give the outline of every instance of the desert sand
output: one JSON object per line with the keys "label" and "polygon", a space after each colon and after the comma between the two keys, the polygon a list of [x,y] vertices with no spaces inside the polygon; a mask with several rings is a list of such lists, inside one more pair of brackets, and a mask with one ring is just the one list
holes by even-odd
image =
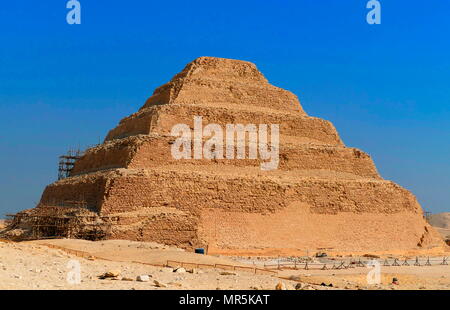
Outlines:
{"label": "desert sand", "polygon": [[[308,270],[278,270],[273,274],[256,274],[245,271],[229,271],[221,269],[201,268],[189,269],[185,272],[174,272],[177,266],[167,267],[149,265],[164,264],[167,259],[186,262],[212,264],[232,264],[242,266],[260,265],[274,259],[266,257],[249,257],[245,258],[233,256],[202,255],[152,242],[137,242],[120,240],[100,241],[94,242],[90,241],[61,239],[62,240],[44,240],[15,243],[11,242],[0,242],[0,289],[43,289],[72,290],[99,289],[152,290],[156,289],[191,290],[204,289],[213,290],[220,289],[224,290],[237,289],[273,290],[280,284],[287,289],[319,290],[346,289],[352,290],[367,289],[450,289],[450,266],[437,264],[441,258],[432,258],[433,266],[398,266],[381,267],[381,283],[377,285],[369,285],[366,280],[367,274],[371,269],[366,267],[353,268],[340,270],[319,270],[315,268]],[[81,268],[81,283],[71,284],[66,280],[70,269],[68,263],[73,260],[78,261]],[[118,277],[101,279],[98,277],[107,272],[118,272]],[[71,249],[81,251],[93,256],[82,257],[68,253]],[[135,281],[139,275],[149,275],[149,282]],[[394,277],[399,280],[398,286],[391,283]]]}
{"label": "desert sand", "polygon": [[448,244],[450,244],[450,213],[448,212],[442,212],[444,213],[431,214],[431,215],[427,217],[428,222],[438,231],[447,243]]}
{"label": "desert sand", "polygon": [[[107,134],[103,143],[66,158],[64,174],[46,187],[37,206],[20,212],[13,217],[11,225],[0,233],[0,238],[22,242],[2,242],[0,248],[0,288],[65,289],[272,289],[276,287],[308,289],[449,289],[449,267],[444,259],[450,252],[442,237],[427,221],[415,195],[393,182],[382,178],[370,156],[361,150],[345,146],[332,122],[308,115],[295,94],[271,84],[255,65],[245,61],[201,56],[189,64],[167,83],[157,88],[139,111],[125,118]],[[203,125],[214,124],[221,128],[243,124],[251,126],[279,126],[278,167],[272,170],[260,170],[265,158],[235,157],[234,141],[231,157],[174,158],[172,146],[179,140],[172,133],[174,126],[182,125],[195,131],[199,117]],[[406,259],[405,267],[397,264],[382,267],[382,282],[377,285],[369,285],[365,279],[369,270],[361,260],[356,267],[355,260],[360,258],[381,260]],[[72,260],[79,261],[82,271],[82,282],[76,285],[67,283],[68,263]],[[450,229],[448,214],[431,218],[444,237]],[[280,257],[285,261],[305,263],[304,270],[280,265],[271,269]],[[177,269],[181,263],[197,264],[193,270]],[[193,253],[195,248],[206,248],[207,256]],[[247,140],[244,154],[258,143]],[[423,265],[406,264],[416,257],[420,257]],[[223,134],[213,146],[223,150]],[[236,144],[251,134],[236,135]],[[145,276],[146,282],[135,281],[138,276]],[[337,263],[347,267],[343,269],[332,268]],[[316,256],[317,252],[327,252],[327,257]],[[109,277],[100,280],[99,276],[109,272]],[[429,257],[433,264],[424,266]],[[225,271],[224,265],[231,266],[231,271]],[[196,149],[190,143],[186,150]]]}
{"label": "desert sand", "polygon": [[[187,272],[179,273],[170,268],[146,265],[135,261],[160,263],[169,258],[181,260],[210,263],[233,263],[228,259],[220,258],[184,252],[180,249],[171,248],[153,243],[141,243],[125,241],[108,241],[95,244],[93,242],[77,240],[53,240],[47,243],[62,245],[72,248],[83,249],[105,258],[101,259],[83,258],[69,254],[63,250],[46,247],[44,241],[15,243],[7,242],[0,242],[0,289],[144,289],[148,290],[159,289],[274,289],[281,280],[277,277],[266,275],[257,275],[247,272],[204,269],[195,269],[193,273]],[[66,281],[69,270],[68,263],[73,260],[79,261],[81,269],[81,284],[71,284]],[[99,276],[107,272],[119,270],[121,275],[115,279],[99,279]],[[140,275],[150,275],[150,282],[140,282],[135,279]],[[296,281],[283,280],[284,285],[293,289]],[[155,284],[155,280],[160,283],[160,288]]]}
{"label": "desert sand", "polygon": [[438,227],[446,229],[450,229],[450,212],[444,212],[442,213],[432,214],[427,217],[428,222],[434,227]]}

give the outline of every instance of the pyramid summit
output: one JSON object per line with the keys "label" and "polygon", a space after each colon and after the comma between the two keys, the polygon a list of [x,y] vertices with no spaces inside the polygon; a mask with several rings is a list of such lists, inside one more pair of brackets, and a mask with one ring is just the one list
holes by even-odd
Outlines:
{"label": "pyramid summit", "polygon": [[200,57],[187,65],[183,71],[175,76],[170,82],[156,89],[153,95],[147,101],[143,108],[149,107],[156,104],[169,104],[167,103],[217,105],[241,104],[252,105],[256,107],[263,107],[272,109],[300,111],[301,109],[300,103],[295,95],[283,89],[272,86],[254,64],[248,62],[236,60],[207,57]]}
{"label": "pyramid summit", "polygon": [[[170,82],[156,89],[153,95],[147,101],[143,109],[156,104],[162,104],[177,103],[214,105],[227,104],[239,104],[246,103],[261,107],[276,108],[283,110],[291,109],[296,110],[300,110],[300,105],[296,97],[291,93],[273,86],[269,84],[267,80],[254,64],[244,61],[207,57],[201,57],[188,64],[181,73],[177,74]],[[243,102],[242,99],[247,99],[247,102]],[[284,103],[280,100],[287,100]]]}
{"label": "pyramid summit", "polygon": [[[295,253],[299,251],[327,248],[339,251],[361,251],[410,250],[444,245],[439,236],[425,221],[422,210],[413,194],[396,184],[381,177],[369,155],[358,149],[346,147],[330,121],[306,115],[294,94],[270,84],[254,64],[245,61],[208,57],[200,57],[189,64],[169,82],[157,88],[139,111],[123,119],[107,135],[103,143],[87,150],[75,162],[69,176],[48,185],[37,207],[19,213],[10,232],[22,238],[56,236],[153,241],[190,248],[208,246],[210,253]],[[264,159],[258,156],[199,158],[173,158],[171,150],[177,139],[173,134],[173,127],[182,124],[189,129],[195,129],[195,119],[201,119],[203,126],[214,125],[216,129],[238,124],[248,129],[258,125],[277,125],[279,129],[278,162],[277,169],[266,171],[259,169]],[[249,155],[253,147],[261,147],[260,132],[254,135],[260,140],[251,141],[252,133],[249,129],[235,143],[245,139],[244,149]],[[270,131],[269,138],[275,138],[275,131]]]}

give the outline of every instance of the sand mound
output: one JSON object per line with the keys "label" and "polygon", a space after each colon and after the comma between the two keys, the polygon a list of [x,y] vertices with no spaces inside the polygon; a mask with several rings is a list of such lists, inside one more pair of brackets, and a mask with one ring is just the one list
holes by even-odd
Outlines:
{"label": "sand mound", "polygon": [[450,229],[450,212],[445,212],[443,213],[433,214],[427,217],[428,222],[432,225],[432,226],[446,229]]}

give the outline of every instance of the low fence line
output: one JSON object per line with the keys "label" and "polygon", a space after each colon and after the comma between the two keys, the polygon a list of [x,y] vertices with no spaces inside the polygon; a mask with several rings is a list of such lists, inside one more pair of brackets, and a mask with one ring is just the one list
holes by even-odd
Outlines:
{"label": "low fence line", "polygon": [[401,261],[397,258],[391,259],[391,264],[387,258],[382,262],[378,259],[363,261],[360,259],[357,261],[353,261],[347,262],[343,260],[337,260],[329,263],[311,262],[307,261],[303,262],[290,262],[286,263],[280,262],[273,264],[264,264],[264,268],[268,270],[274,270],[295,269],[293,270],[303,269],[307,270],[312,269],[320,270],[337,269],[344,269],[360,267],[367,267],[368,263],[374,260],[377,261],[384,266],[400,266],[398,267],[407,266],[423,266],[444,265],[448,265],[448,257],[443,257],[441,261],[441,259],[431,259],[428,257],[424,260],[420,261],[418,256],[415,260],[407,259]]}
{"label": "low fence line", "polygon": [[97,257],[92,255],[89,253],[84,251],[76,250],[55,245],[51,244],[46,244],[38,243],[38,245],[44,246],[55,249],[60,250],[69,254],[71,254],[78,257],[89,259],[95,259],[109,261],[114,261],[109,259]]}
{"label": "low fence line", "polygon": [[[64,252],[72,255],[90,260],[101,260],[113,262],[129,262],[127,261],[117,261],[106,258],[94,256],[87,252],[63,247],[51,244],[43,244],[39,243],[38,245],[44,246],[55,249],[60,250]],[[136,263],[141,264],[158,267],[165,267],[165,265],[163,264],[149,263],[137,261],[131,261],[131,263]]]}
{"label": "low fence line", "polygon": [[183,262],[171,260],[167,260],[167,267],[186,267],[190,266],[194,268],[199,268],[202,266],[208,268],[209,268],[238,271],[246,271],[251,272],[255,274],[269,274],[276,275],[277,273],[278,272],[272,270],[255,267],[223,264],[209,264],[195,263]]}
{"label": "low fence line", "polygon": [[[292,269],[296,270],[300,269],[311,270],[309,269],[324,270],[333,269],[337,270],[342,269],[346,269],[360,267],[366,267],[368,262],[374,260],[381,261],[377,259],[370,260],[365,262],[360,259],[357,261],[351,261],[347,263],[342,260],[331,263],[305,262],[297,262],[287,263],[279,262],[275,264],[264,264],[264,268],[252,267],[224,264],[213,264],[195,263],[167,260],[167,264],[158,264],[135,261],[130,262],[135,263],[158,267],[174,267],[170,264],[172,263],[177,267],[210,268],[238,271],[249,271],[255,274],[277,274],[276,270]],[[405,266],[419,266],[448,265],[448,257],[444,257],[442,259],[430,259],[430,257],[421,262],[418,256],[414,259],[416,260],[406,259],[400,262],[398,258],[394,258],[391,264],[388,259],[384,259],[382,265],[386,267],[392,266],[396,266],[400,267]],[[94,256],[87,252],[63,247],[51,244],[44,244],[38,243],[38,245],[45,246],[49,248],[57,249],[81,258],[110,261],[114,260]],[[0,242],[9,243],[15,243],[9,240],[0,239]]]}
{"label": "low fence line", "polygon": [[[137,261],[130,261],[133,263],[143,264],[145,265],[157,267],[172,267],[169,263],[174,263],[182,267],[186,267],[191,266],[194,268],[210,268],[239,271],[238,270],[246,271],[250,271],[256,274],[277,274],[277,272],[270,270],[254,267],[239,266],[235,265],[217,264],[211,264],[195,263],[183,262],[168,260],[166,264],[149,263]],[[110,261],[114,260],[94,256],[87,252],[83,251],[66,248],[59,246],[51,244],[38,244],[40,245],[55,249],[60,250],[78,257],[89,259]]]}

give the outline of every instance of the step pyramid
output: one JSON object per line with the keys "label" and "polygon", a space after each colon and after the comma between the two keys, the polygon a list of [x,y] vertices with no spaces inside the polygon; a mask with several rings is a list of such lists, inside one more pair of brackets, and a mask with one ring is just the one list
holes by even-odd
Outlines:
{"label": "step pyramid", "polygon": [[[65,217],[81,218],[82,213],[92,216],[99,222],[109,221],[110,226],[105,238],[153,241],[189,248],[207,247],[211,253],[276,253],[319,249],[323,248],[353,251],[426,248],[443,245],[439,235],[424,221],[423,212],[415,197],[407,190],[380,176],[370,156],[358,149],[346,147],[332,124],[328,121],[307,115],[293,93],[271,85],[255,65],[250,62],[209,57],[201,57],[190,63],[168,83],[156,89],[139,111],[121,120],[117,127],[109,131],[103,143],[87,150],[75,164],[70,176],[47,186],[37,207],[23,214],[49,216],[57,212]],[[177,123],[194,127],[194,116],[201,116],[203,124],[279,124],[279,162],[276,170],[261,171],[261,159],[175,159],[171,153],[171,146],[176,138],[170,132]],[[71,226],[82,225],[80,220]]]}

